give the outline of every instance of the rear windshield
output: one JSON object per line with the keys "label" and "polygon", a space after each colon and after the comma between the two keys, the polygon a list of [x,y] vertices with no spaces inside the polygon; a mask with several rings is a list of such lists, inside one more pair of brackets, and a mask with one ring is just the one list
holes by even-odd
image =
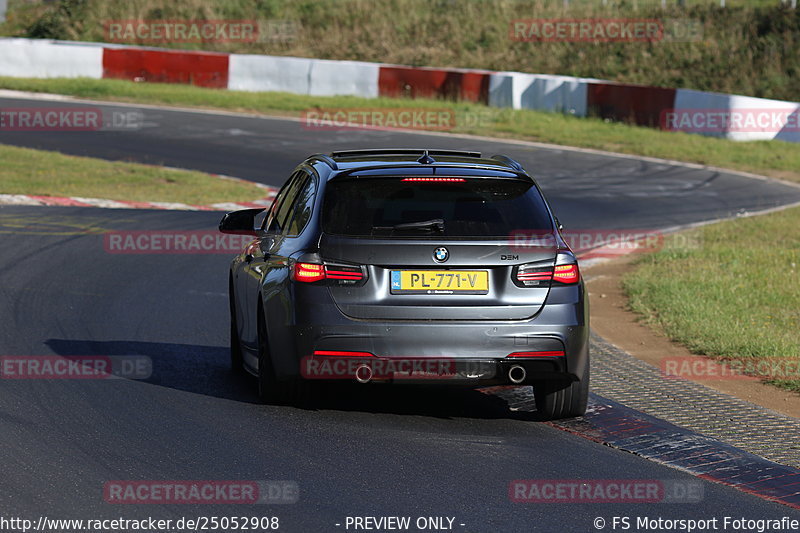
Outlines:
{"label": "rear windshield", "polygon": [[325,233],[361,237],[442,237],[507,237],[513,232],[523,230],[552,231],[552,226],[543,198],[532,182],[513,179],[469,178],[456,178],[452,181],[413,181],[421,178],[385,177],[335,180],[328,184],[323,204],[322,229]]}

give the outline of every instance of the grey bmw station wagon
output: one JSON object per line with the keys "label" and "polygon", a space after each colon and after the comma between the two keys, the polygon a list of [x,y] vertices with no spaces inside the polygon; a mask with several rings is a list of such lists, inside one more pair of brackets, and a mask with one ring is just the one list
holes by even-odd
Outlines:
{"label": "grey bmw station wagon", "polygon": [[387,149],[342,151],[310,156],[295,169],[269,209],[249,209],[226,214],[218,227],[224,233],[252,234],[254,239],[233,261],[230,268],[231,364],[257,376],[260,394],[268,403],[292,402],[314,380],[346,379],[361,382],[453,384],[476,387],[490,385],[532,385],[538,413],[545,419],[579,416],[585,412],[589,387],[588,304],[576,257],[561,237],[559,224],[534,179],[517,162],[505,156],[482,157],[480,153],[443,150]]}

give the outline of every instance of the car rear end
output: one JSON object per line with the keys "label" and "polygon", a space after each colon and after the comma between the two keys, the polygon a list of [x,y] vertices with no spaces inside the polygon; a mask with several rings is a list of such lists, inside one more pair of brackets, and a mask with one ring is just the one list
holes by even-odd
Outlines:
{"label": "car rear end", "polygon": [[415,381],[461,383],[473,385],[579,381],[587,372],[587,303],[576,259],[559,235],[552,215],[534,180],[519,171],[475,164],[467,166],[444,165],[356,170],[336,175],[325,184],[318,223],[321,234],[316,247],[297,256],[293,265],[296,360],[300,375],[307,379],[356,379],[360,381]]}

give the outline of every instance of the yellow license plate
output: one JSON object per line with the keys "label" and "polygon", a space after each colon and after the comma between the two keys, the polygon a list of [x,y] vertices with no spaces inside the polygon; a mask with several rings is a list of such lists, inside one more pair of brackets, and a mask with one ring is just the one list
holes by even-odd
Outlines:
{"label": "yellow license plate", "polygon": [[410,294],[484,294],[488,293],[488,271],[442,270],[400,270],[391,272],[391,282],[390,293],[395,294],[405,293]]}

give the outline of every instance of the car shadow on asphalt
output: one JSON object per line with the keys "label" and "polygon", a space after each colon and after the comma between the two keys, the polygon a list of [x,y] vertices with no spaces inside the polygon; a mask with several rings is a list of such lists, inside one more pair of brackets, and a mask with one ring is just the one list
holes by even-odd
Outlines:
{"label": "car shadow on asphalt", "polygon": [[[534,409],[511,410],[506,400],[493,394],[491,388],[475,389],[453,386],[406,384],[389,385],[384,383],[311,382],[301,400],[284,408],[317,411],[345,411],[445,418],[468,418],[537,420]],[[44,343],[56,354],[62,356],[146,356],[152,361],[152,372],[149,378],[138,381],[154,385],[251,404],[260,404],[255,379],[248,375],[233,373],[230,368],[228,347],[175,343],[115,340],[106,341],[57,339],[49,339]]]}
{"label": "car shadow on asphalt", "polygon": [[152,361],[152,372],[149,378],[138,381],[183,391],[248,403],[260,403],[255,388],[246,377],[234,374],[230,369],[228,347],[175,343],[115,340],[108,341],[49,339],[44,343],[59,356],[146,356]]}
{"label": "car shadow on asphalt", "polygon": [[301,408],[323,411],[346,411],[446,418],[514,419],[523,420],[537,420],[535,410],[511,410],[506,400],[493,394],[491,388],[479,389],[455,386],[375,383],[363,384],[348,382],[336,383],[316,383],[311,386],[312,393],[306,395],[306,400],[300,404]]}

